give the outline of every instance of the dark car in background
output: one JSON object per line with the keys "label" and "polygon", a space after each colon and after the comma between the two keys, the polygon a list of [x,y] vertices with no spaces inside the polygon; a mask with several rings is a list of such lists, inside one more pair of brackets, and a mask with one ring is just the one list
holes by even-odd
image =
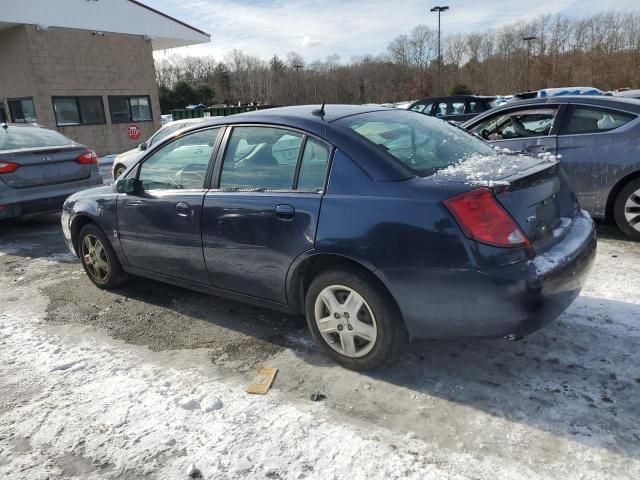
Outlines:
{"label": "dark car in background", "polygon": [[62,229],[70,250],[79,257],[89,278],[100,288],[114,288],[128,273],[293,313],[305,313],[309,328],[324,350],[338,362],[352,369],[370,369],[389,359],[409,338],[516,337],[530,333],[553,321],[577,297],[595,256],[596,239],[593,221],[579,206],[557,161],[499,154],[485,142],[450,124],[412,112],[375,107],[328,105],[322,109],[307,106],[272,109],[198,123],[167,138],[150,149],[112,185],[74,194],[64,203]]}
{"label": "dark car in background", "polygon": [[562,166],[581,205],[596,219],[612,218],[626,235],[635,240],[640,240],[640,101],[608,96],[569,96],[532,99],[510,103],[492,110],[463,124],[464,128],[503,148],[538,155],[559,155]]}
{"label": "dark car in background", "polygon": [[495,97],[463,95],[457,96],[435,97],[425,98],[414,102],[406,109],[445,120],[449,121],[462,122],[470,119],[481,113],[486,111],[492,108]]}
{"label": "dark car in background", "polygon": [[102,184],[103,180],[99,171],[95,152],[55,131],[31,124],[0,124],[0,219],[12,218],[27,214],[61,210],[64,200],[73,193],[86,188]]}

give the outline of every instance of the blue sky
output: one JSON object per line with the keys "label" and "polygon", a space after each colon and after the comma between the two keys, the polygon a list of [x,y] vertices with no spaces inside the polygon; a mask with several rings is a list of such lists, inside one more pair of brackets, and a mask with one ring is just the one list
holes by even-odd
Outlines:
{"label": "blue sky", "polygon": [[146,4],[212,34],[211,44],[166,51],[168,55],[175,53],[195,55],[211,55],[220,60],[226,52],[236,48],[264,58],[270,58],[274,53],[283,57],[293,50],[303,55],[307,61],[325,58],[329,54],[338,53],[343,61],[353,56],[381,53],[394,36],[407,32],[415,25],[422,23],[437,29],[437,15],[429,12],[430,7],[439,4],[449,5],[451,10],[442,15],[443,35],[448,33],[478,31],[524,20],[546,13],[563,13],[571,17],[587,16],[604,10],[627,11],[640,10],[639,0],[460,0],[450,0],[441,3],[427,0],[175,0],[141,0]]}

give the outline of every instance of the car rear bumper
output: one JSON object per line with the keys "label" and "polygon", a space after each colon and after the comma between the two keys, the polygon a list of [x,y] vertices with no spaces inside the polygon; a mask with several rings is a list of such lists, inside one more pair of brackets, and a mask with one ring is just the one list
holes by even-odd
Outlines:
{"label": "car rear bumper", "polygon": [[411,338],[484,337],[491,338],[532,333],[557,318],[578,296],[595,258],[597,240],[593,221],[584,211],[578,217],[562,241],[547,252],[529,261],[495,269],[443,270],[389,270],[379,271],[381,277],[389,287],[401,310]]}
{"label": "car rear bumper", "polygon": [[0,185],[0,219],[6,219],[36,213],[42,213],[54,211],[60,211],[66,198],[78,191],[98,185],[102,185],[103,181],[101,174],[96,170],[89,177],[79,181],[50,185],[18,189],[13,189]]}

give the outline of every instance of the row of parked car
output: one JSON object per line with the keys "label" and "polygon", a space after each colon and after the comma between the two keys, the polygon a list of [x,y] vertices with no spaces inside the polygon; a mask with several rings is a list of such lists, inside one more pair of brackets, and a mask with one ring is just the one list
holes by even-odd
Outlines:
{"label": "row of parked car", "polygon": [[[634,97],[640,90],[623,91],[617,96],[563,96],[543,95],[494,107],[495,98],[483,96],[460,96],[427,98],[404,105],[408,110],[453,122],[499,147],[535,155],[554,155],[561,159],[562,165],[582,206],[596,219],[611,218],[629,238],[640,241],[640,101]],[[59,208],[65,197],[77,190],[101,183],[96,156],[88,149],[54,131],[31,125],[19,124],[4,125],[0,137],[0,219]],[[145,142],[136,148],[115,157],[112,167],[113,179],[117,178],[148,149],[180,130],[203,119],[186,119],[167,123]]]}
{"label": "row of parked car", "polygon": [[611,218],[629,238],[640,241],[640,119],[640,90],[628,90],[609,96],[593,89],[550,89],[532,94],[521,95],[499,106],[495,106],[495,97],[471,96],[460,96],[425,98],[401,107],[454,123],[498,147],[534,155],[554,155],[559,159],[583,208],[597,219]]}
{"label": "row of parked car", "polygon": [[[67,197],[62,209],[62,230],[69,250],[78,256],[89,279],[99,288],[114,289],[135,275],[306,316],[309,329],[325,352],[339,363],[353,369],[373,369],[394,356],[409,338],[497,337],[520,338],[553,321],[577,298],[595,257],[596,239],[594,224],[579,202],[597,217],[611,213],[626,234],[640,240],[640,101],[569,96],[524,100],[488,110],[456,126],[432,117],[443,109],[434,103],[420,112],[372,106],[327,105],[279,108],[184,124],[168,124],[136,150],[114,163],[115,184],[82,190]],[[0,212],[24,213],[21,198],[46,200],[49,209],[64,195],[100,182],[95,153],[54,132],[34,126],[4,125],[0,132]]]}

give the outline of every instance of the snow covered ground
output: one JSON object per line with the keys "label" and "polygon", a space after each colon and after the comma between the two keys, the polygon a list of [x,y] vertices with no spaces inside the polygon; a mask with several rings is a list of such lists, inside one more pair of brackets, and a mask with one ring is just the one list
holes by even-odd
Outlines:
{"label": "snow covered ground", "polygon": [[[398,364],[368,375],[343,370],[324,359],[296,319],[152,282],[141,282],[111,294],[91,287],[76,259],[64,251],[55,218],[11,223],[0,237],[0,479],[186,478],[193,463],[204,478],[333,479],[415,478],[426,479],[640,479],[640,245],[620,240],[606,231],[588,287],[559,322],[519,343],[499,341],[457,342],[423,342],[412,346]],[[243,391],[260,365],[281,368],[271,391],[265,396],[252,396]],[[328,396],[323,402],[311,402],[308,396],[317,391]]]}

